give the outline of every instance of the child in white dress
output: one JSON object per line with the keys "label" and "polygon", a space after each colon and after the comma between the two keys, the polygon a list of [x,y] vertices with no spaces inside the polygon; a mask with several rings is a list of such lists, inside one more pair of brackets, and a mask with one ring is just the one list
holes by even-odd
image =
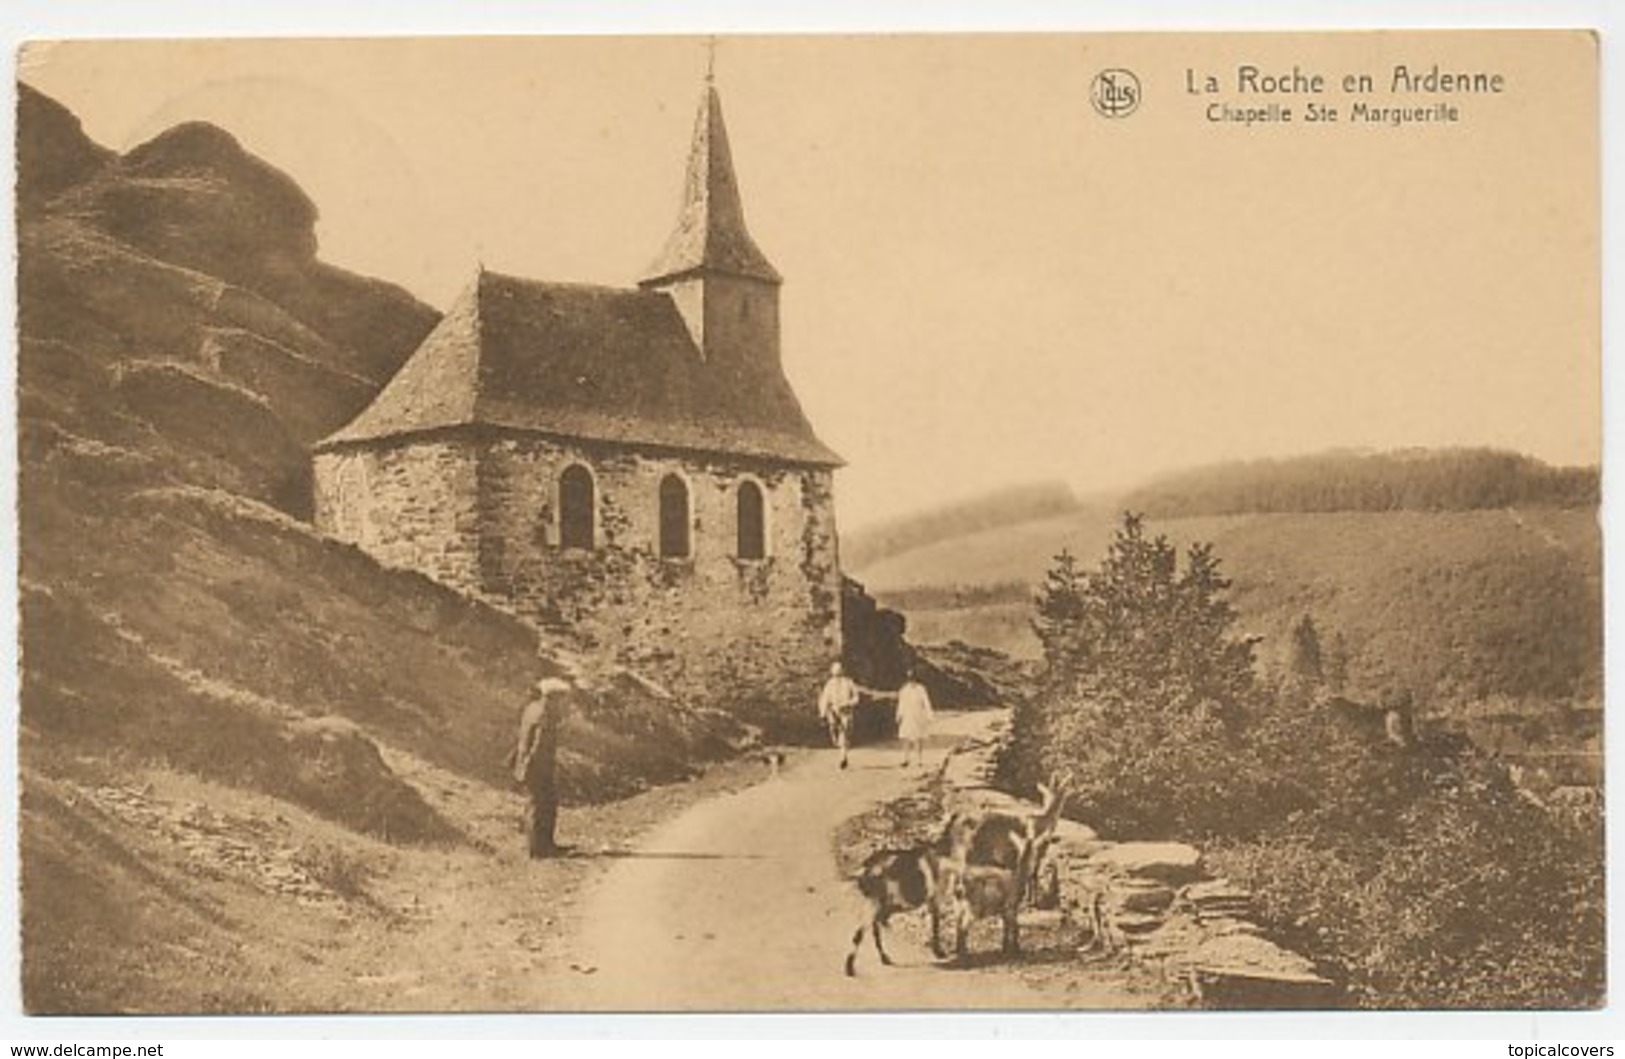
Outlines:
{"label": "child in white dress", "polygon": [[933,710],[927,690],[917,679],[915,671],[911,668],[904,683],[897,694],[896,714],[898,726],[898,738],[904,742],[903,767],[908,767],[911,755],[923,768],[923,750],[933,716]]}

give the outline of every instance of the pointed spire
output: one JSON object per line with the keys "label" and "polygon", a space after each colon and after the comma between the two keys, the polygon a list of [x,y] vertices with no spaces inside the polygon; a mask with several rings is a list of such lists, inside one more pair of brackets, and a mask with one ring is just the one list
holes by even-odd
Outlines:
{"label": "pointed spire", "polygon": [[719,97],[709,70],[695,125],[684,190],[683,203],[677,226],[659,257],[639,284],[647,288],[684,274],[715,272],[777,284],[783,279],[755,245],[747,230]]}

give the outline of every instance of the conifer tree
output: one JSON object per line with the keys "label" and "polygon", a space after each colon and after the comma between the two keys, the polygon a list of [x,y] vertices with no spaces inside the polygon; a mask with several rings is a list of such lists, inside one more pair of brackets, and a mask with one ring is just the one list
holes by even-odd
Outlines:
{"label": "conifer tree", "polygon": [[1052,692],[1066,689],[1096,699],[1102,706],[1191,711],[1198,708],[1226,710],[1240,704],[1252,686],[1253,640],[1234,635],[1235,612],[1224,595],[1230,586],[1210,545],[1192,545],[1181,570],[1176,549],[1164,536],[1148,536],[1142,515],[1126,513],[1097,571],[1080,572],[1072,555],[1063,552],[1050,570],[1037,601],[1038,613],[1034,625],[1043,647]]}

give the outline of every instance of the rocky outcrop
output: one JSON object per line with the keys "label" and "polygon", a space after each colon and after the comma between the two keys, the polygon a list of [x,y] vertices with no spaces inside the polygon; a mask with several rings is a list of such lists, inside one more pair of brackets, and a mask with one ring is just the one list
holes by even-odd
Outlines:
{"label": "rocky outcrop", "polygon": [[[1166,978],[1182,983],[1196,1000],[1213,1007],[1285,1008],[1338,1006],[1337,987],[1307,959],[1271,940],[1253,917],[1252,895],[1225,879],[1206,876],[1200,849],[1178,842],[1116,842],[1104,839],[1086,825],[1064,819],[1057,831],[1057,840],[1039,873],[1036,889],[1041,902],[1058,906],[1062,915],[1090,924],[1094,932],[1081,953],[1121,952],[1136,960],[1156,962]],[[942,771],[949,811],[1032,813],[1034,806],[992,786],[995,755],[1003,734],[963,743],[952,753]]]}
{"label": "rocky outcrop", "polygon": [[79,119],[60,103],[19,81],[17,116],[17,202],[20,214],[32,213],[58,193],[88,179],[110,163],[117,155],[95,143],[84,133]]}
{"label": "rocky outcrop", "polygon": [[314,259],[316,207],[288,176],[247,152],[225,131],[207,123],[193,122],[172,128],[136,148],[60,202],[58,208],[153,256],[242,285],[251,285],[260,274],[274,268],[293,268]]}
{"label": "rocky outcrop", "polygon": [[151,458],[162,478],[243,493],[302,517],[310,512],[308,443],[340,427],[367,403],[439,317],[398,287],[337,269],[316,259],[316,207],[290,177],[247,151],[225,131],[199,122],[176,127],[121,156],[90,141],[71,112],[25,85],[19,89],[18,310],[22,351],[18,383],[20,429],[25,433],[51,428]]}
{"label": "rocky outcrop", "polygon": [[[938,708],[986,707],[1008,699],[986,674],[1010,662],[998,652],[960,652],[911,645],[906,638],[907,622],[903,614],[880,605],[857,580],[847,577],[843,578],[842,603],[843,656],[850,674],[862,685],[887,691],[900,687],[911,666]],[[893,733],[891,703],[867,702],[859,707],[856,735],[860,739],[887,738]]]}
{"label": "rocky outcrop", "polygon": [[956,639],[943,643],[914,644],[915,654],[925,665],[966,690],[966,705],[1009,704],[1023,700],[1031,694],[1035,684],[1033,666],[996,649],[972,645]]}
{"label": "rocky outcrop", "polygon": [[319,354],[332,367],[370,379],[376,388],[390,377],[438,319],[438,314],[394,285],[350,273],[317,260],[316,206],[289,176],[244,149],[232,135],[208,123],[192,122],[172,128],[94,171],[50,204],[49,212],[105,234],[148,257],[220,280],[268,299],[309,328],[332,340]]}

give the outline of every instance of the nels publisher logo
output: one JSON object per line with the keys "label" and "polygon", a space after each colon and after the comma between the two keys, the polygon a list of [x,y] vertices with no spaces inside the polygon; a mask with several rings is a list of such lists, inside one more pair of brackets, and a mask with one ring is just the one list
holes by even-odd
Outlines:
{"label": "nels publisher logo", "polygon": [[1125,69],[1105,69],[1096,75],[1092,83],[1090,96],[1092,104],[1098,113],[1105,117],[1114,119],[1128,117],[1138,108],[1141,98],[1141,86],[1135,74]]}

